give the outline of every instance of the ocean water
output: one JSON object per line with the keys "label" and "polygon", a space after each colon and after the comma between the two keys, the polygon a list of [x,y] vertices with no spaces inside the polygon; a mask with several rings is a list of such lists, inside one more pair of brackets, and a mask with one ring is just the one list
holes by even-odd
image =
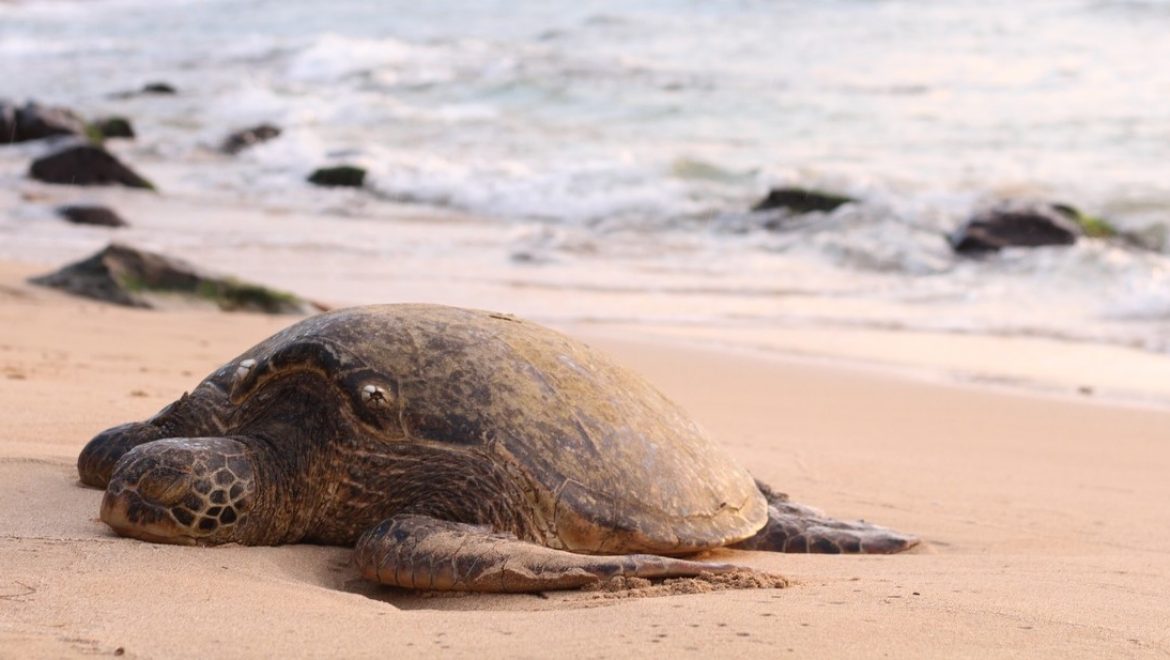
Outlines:
{"label": "ocean water", "polygon": [[[327,298],[357,302],[413,297],[510,308],[546,319],[616,319],[720,325],[835,325],[998,334],[1029,334],[1170,352],[1170,246],[1161,249],[1170,210],[1170,0],[740,0],[519,3],[494,1],[362,2],[352,0],[36,1],[0,2],[0,96],[65,104],[92,116],[122,113],[132,118],[141,138],[114,147],[199,218],[197,222],[149,222],[127,236]],[[1065,201],[1148,238],[1153,251],[1090,240],[1073,247],[1010,251],[979,261],[953,256],[945,237],[974,212],[1001,199]],[[0,253],[56,260],[92,246],[106,235],[28,222],[43,210],[35,201],[0,210]],[[830,214],[811,214],[774,231],[747,208],[775,185],[813,185],[861,199]],[[342,161],[370,168],[369,191],[321,191],[303,183],[312,168]],[[231,159],[213,153],[228,131],[264,121],[282,126],[283,136]],[[0,185],[14,187],[34,146],[0,148]],[[422,212],[451,211],[474,219],[455,222],[403,222],[402,203]],[[159,79],[180,89],[179,96],[114,97]],[[312,215],[316,220],[251,220],[241,209]]]}

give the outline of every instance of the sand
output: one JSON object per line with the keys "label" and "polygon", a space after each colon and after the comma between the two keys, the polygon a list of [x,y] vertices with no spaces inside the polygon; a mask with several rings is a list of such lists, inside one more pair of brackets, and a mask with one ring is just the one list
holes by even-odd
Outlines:
{"label": "sand", "polygon": [[271,656],[679,657],[1087,657],[1170,656],[1170,409],[930,381],[876,369],[701,348],[630,333],[621,338],[586,327],[565,327],[643,373],[688,409],[760,478],[837,516],[863,518],[922,535],[922,549],[898,556],[820,556],[722,551],[712,556],[788,577],[791,587],[674,594],[669,589],[505,595],[437,596],[376,587],[359,581],[344,548],[307,546],[194,548],[162,546],[118,538],[96,519],[101,492],[78,486],[75,455],[93,434],[115,423],[147,417],[236,353],[288,323],[290,319],[189,310],[160,313],[116,308],[26,286],[29,266],[0,264],[0,583],[0,656],[248,657]]}

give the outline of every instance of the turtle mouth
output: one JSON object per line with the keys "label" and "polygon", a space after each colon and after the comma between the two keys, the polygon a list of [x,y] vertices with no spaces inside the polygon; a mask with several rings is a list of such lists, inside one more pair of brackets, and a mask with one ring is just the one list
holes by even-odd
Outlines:
{"label": "turtle mouth", "polygon": [[129,537],[151,542],[187,545],[196,545],[197,539],[187,533],[174,519],[167,508],[152,503],[146,500],[133,488],[124,488],[117,492],[112,489],[107,491],[102,501],[100,518],[120,536]]}

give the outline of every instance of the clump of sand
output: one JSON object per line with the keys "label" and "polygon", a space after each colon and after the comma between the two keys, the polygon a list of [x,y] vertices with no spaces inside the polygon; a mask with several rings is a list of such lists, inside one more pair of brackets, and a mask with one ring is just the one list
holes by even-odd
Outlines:
{"label": "clump of sand", "polygon": [[725,573],[704,572],[695,577],[671,578],[656,582],[644,578],[620,576],[614,577],[582,589],[584,591],[595,591],[593,599],[639,598],[686,594],[698,594],[737,589],[780,589],[790,586],[789,580],[782,576],[744,568]]}

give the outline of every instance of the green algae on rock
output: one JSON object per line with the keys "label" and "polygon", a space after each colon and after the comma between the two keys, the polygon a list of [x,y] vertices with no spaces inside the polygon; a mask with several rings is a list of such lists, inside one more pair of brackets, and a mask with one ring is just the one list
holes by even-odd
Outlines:
{"label": "green algae on rock", "polygon": [[129,119],[121,116],[108,116],[89,123],[87,132],[91,140],[95,142],[100,142],[106,139],[117,138],[134,139],[136,134]]}
{"label": "green algae on rock", "polygon": [[1077,223],[1080,227],[1084,236],[1091,238],[1113,238],[1119,235],[1117,228],[1103,218],[1090,215],[1071,205],[1058,203],[1052,205],[1053,210],[1057,211]]}

